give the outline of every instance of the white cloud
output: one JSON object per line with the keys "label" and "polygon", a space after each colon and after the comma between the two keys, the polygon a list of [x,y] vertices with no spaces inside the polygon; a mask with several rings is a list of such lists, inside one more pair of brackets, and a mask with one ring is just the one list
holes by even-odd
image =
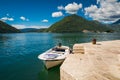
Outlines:
{"label": "white cloud", "polygon": [[[64,10],[67,12],[65,13],[74,14],[78,14],[76,13],[80,10],[78,9],[82,9],[82,4],[80,3],[78,4],[74,2],[72,3],[70,3],[65,6],[66,7],[62,6],[62,5],[57,7],[58,10]],[[63,13],[60,11],[58,12],[54,12],[52,13],[52,17],[59,17],[63,16]]]}
{"label": "white cloud", "polygon": [[120,2],[117,0],[97,0],[97,3],[101,6],[97,7],[97,5],[92,5],[89,7],[87,7],[83,10],[85,10],[85,14],[94,19],[95,20],[97,20],[101,22],[107,23],[111,22],[110,23],[115,21],[119,19],[120,19],[120,7],[119,9],[120,5]]}
{"label": "white cloud", "polygon": [[82,8],[82,4],[80,4],[82,3],[78,4],[74,2],[72,3],[70,3],[66,6],[65,7],[66,13],[72,14],[76,14],[78,11],[78,10]]}
{"label": "white cloud", "polygon": [[15,24],[11,25],[18,29],[31,28],[37,28],[38,29],[43,28],[47,28],[49,26],[37,26],[35,25],[29,26],[17,24]]}
{"label": "white cloud", "polygon": [[21,16],[20,19],[24,21],[29,21],[29,19],[28,19],[23,16]]}
{"label": "white cloud", "polygon": [[60,10],[59,12],[54,12],[52,13],[52,17],[59,17],[63,16],[63,14]]}
{"label": "white cloud", "polygon": [[10,17],[12,18],[8,17],[2,17],[0,20],[5,21],[3,22],[8,21],[14,21],[14,18]]}
{"label": "white cloud", "polygon": [[22,16],[19,18],[24,21],[25,19],[26,21],[26,18]]}
{"label": "white cloud", "polygon": [[14,21],[14,19],[12,18],[7,19],[10,21]]}
{"label": "white cloud", "polygon": [[62,5],[57,7],[59,11],[60,10],[64,10],[64,7]]}
{"label": "white cloud", "polygon": [[48,22],[48,20],[47,19],[43,19],[42,22]]}
{"label": "white cloud", "polygon": [[5,15],[10,16],[8,13]]}
{"label": "white cloud", "polygon": [[94,13],[97,9],[98,10],[97,6],[96,5],[92,5],[89,7],[85,8],[86,13],[84,14],[87,15],[90,13]]}

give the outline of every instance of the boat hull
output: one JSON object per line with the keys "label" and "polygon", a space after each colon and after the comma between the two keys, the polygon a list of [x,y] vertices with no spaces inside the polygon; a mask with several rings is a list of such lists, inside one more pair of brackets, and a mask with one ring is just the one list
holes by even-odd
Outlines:
{"label": "boat hull", "polygon": [[68,54],[70,54],[70,50],[69,47],[65,46],[60,46],[62,47],[55,47],[50,49],[43,53],[38,56],[39,59],[42,60],[43,60],[44,64],[45,65],[47,69],[51,68],[60,64],[62,64],[62,63],[65,59]]}
{"label": "boat hull", "polygon": [[63,64],[61,63],[65,60],[63,59],[61,60],[48,60],[44,61],[44,63],[47,69],[49,69],[56,66],[60,64]]}

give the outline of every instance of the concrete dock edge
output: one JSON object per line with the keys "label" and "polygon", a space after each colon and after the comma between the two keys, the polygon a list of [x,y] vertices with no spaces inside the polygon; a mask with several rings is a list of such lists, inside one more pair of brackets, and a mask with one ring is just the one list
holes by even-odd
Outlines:
{"label": "concrete dock edge", "polygon": [[60,80],[120,80],[120,40],[114,40],[112,41],[108,41],[96,42],[98,43],[94,45],[90,43],[79,44],[75,44],[73,47],[73,50],[74,54],[72,54],[68,55],[64,62],[63,63],[60,68]]}

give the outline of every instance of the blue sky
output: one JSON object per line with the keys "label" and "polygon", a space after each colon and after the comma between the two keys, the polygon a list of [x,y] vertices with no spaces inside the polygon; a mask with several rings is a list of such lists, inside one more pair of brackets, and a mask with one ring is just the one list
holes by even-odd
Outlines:
{"label": "blue sky", "polygon": [[89,20],[97,20],[104,23],[111,23],[117,21],[119,18],[120,20],[120,0],[0,0],[0,20],[1,20],[19,29],[24,28],[43,28],[48,27],[54,23],[60,20],[64,17],[68,15],[75,14],[76,14],[85,18]]}

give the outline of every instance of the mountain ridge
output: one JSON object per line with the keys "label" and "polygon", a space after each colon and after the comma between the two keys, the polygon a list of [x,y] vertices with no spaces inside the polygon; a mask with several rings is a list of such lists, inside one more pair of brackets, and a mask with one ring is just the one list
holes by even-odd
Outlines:
{"label": "mountain ridge", "polygon": [[41,29],[33,28],[23,28],[25,29],[20,29],[21,32],[43,32],[48,28],[39,28]]}
{"label": "mountain ridge", "polygon": [[71,15],[65,17],[61,20],[57,22],[50,26],[47,30],[47,32],[53,32],[57,33],[66,32],[83,32],[83,30],[87,30],[93,32],[100,32],[111,31],[111,29],[102,24],[97,21],[89,21],[80,16],[79,16],[75,14]]}
{"label": "mountain ridge", "polygon": [[119,24],[120,26],[120,19],[115,22],[112,24]]}
{"label": "mountain ridge", "polygon": [[2,21],[0,21],[0,33],[20,33],[21,31],[10,25]]}

